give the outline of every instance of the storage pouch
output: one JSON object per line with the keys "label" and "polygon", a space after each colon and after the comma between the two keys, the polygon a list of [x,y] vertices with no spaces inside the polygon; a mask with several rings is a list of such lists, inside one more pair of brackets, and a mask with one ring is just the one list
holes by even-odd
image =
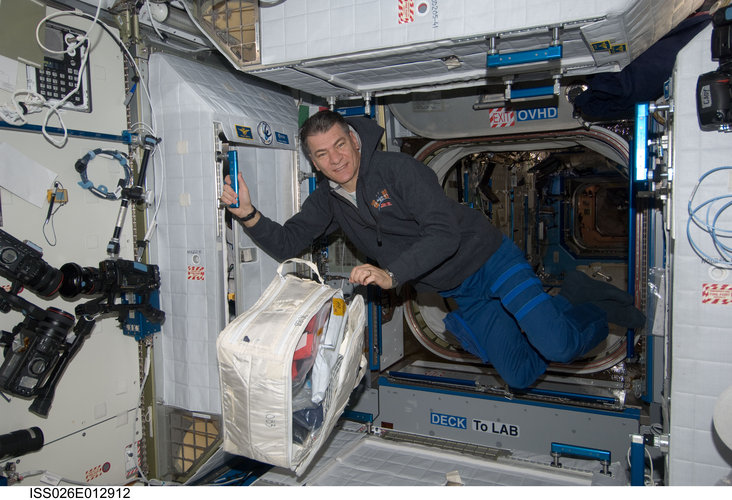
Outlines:
{"label": "storage pouch", "polygon": [[[280,264],[275,277],[258,301],[224,328],[217,338],[217,353],[221,386],[223,421],[223,450],[262,462],[291,469],[298,475],[306,469],[315,454],[326,439],[344,410],[350,394],[365,373],[367,363],[364,353],[365,308],[363,298],[357,294],[347,305],[340,290],[324,284],[314,263],[299,259],[291,259]],[[320,282],[283,273],[283,267],[288,261],[308,265]]]}

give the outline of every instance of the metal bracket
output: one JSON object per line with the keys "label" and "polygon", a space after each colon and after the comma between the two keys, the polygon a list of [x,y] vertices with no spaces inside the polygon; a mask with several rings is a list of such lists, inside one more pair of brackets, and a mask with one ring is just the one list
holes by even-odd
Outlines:
{"label": "metal bracket", "polygon": [[504,82],[506,86],[504,92],[504,98],[506,102],[511,101],[525,101],[537,99],[549,98],[559,96],[561,87],[561,75],[554,75],[554,81],[553,85],[542,86],[519,89],[513,89],[513,80],[509,78],[505,79]]}
{"label": "metal bracket", "polygon": [[487,68],[495,68],[522,64],[542,62],[557,60],[562,58],[562,46],[558,45],[536,50],[520,51],[508,53],[491,55],[487,55]]}
{"label": "metal bracket", "polygon": [[557,467],[561,467],[559,460],[560,456],[571,456],[581,458],[599,460],[602,465],[602,473],[606,475],[611,475],[609,471],[609,466],[611,462],[611,451],[603,450],[553,442],[551,445],[551,455],[553,458],[552,466]]}
{"label": "metal bracket", "polygon": [[549,47],[522,51],[518,51],[506,53],[500,53],[497,48],[497,37],[493,36],[488,39],[489,45],[489,50],[486,63],[488,68],[495,68],[522,64],[553,61],[561,59],[563,55],[563,49],[560,39],[560,27],[552,27],[552,41]]}

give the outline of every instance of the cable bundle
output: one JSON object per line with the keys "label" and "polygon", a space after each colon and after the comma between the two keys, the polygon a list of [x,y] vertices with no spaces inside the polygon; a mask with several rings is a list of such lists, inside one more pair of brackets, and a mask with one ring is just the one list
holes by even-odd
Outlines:
{"label": "cable bundle", "polygon": [[[700,177],[691,194],[688,204],[687,238],[694,252],[706,262],[716,267],[726,269],[732,269],[732,246],[724,242],[732,236],[732,229],[725,229],[720,226],[722,214],[732,205],[732,194],[721,195],[710,198],[694,206],[694,199],[698,189],[706,178],[719,171],[732,170],[731,166],[723,166],[709,170]],[[692,236],[691,231],[692,223],[709,235],[719,257],[712,256],[704,252]],[[703,219],[699,214],[704,211]]]}

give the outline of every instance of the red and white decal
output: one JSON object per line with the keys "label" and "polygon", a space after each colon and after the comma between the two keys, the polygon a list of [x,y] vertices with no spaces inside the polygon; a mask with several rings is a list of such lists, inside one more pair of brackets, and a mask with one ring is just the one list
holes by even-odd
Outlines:
{"label": "red and white decal", "polygon": [[702,284],[702,304],[716,304],[725,305],[732,304],[732,285],[712,283],[713,284]]}
{"label": "red and white decal", "polygon": [[200,250],[187,250],[187,258],[188,262],[187,273],[187,280],[203,281],[205,277],[205,266],[201,265],[203,264],[202,251]]}
{"label": "red and white decal", "polygon": [[414,4],[414,0],[398,0],[398,20],[399,24],[405,24],[409,23],[414,22],[415,13]]}
{"label": "red and white decal", "polygon": [[510,127],[515,125],[516,121],[516,112],[505,108],[491,108],[489,111],[489,116],[490,124],[491,128]]}
{"label": "red and white decal", "polygon": [[199,281],[205,279],[205,268],[202,266],[197,266],[189,265],[187,272],[187,280],[195,280]]}
{"label": "red and white decal", "polygon": [[108,461],[103,464],[95,467],[86,471],[85,476],[86,482],[89,482],[105,473],[106,473],[111,469],[111,465]]}
{"label": "red and white decal", "polygon": [[416,14],[420,16],[424,16],[428,14],[430,11],[430,3],[425,0],[421,0],[423,1],[418,1],[416,5]]}

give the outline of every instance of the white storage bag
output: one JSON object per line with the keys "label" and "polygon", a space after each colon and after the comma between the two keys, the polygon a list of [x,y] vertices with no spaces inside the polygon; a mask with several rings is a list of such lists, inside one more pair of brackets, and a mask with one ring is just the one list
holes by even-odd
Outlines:
{"label": "white storage bag", "polygon": [[[365,308],[363,298],[357,295],[346,307],[341,290],[324,285],[314,263],[298,259],[292,259],[279,265],[276,277],[253,306],[230,323],[218,336],[217,345],[223,412],[223,450],[270,464],[289,468],[299,475],[305,470],[321,445],[326,440],[344,409],[351,393],[365,372],[367,363],[364,353]],[[288,262],[307,264],[322,283],[292,275],[282,275],[283,267]]]}

